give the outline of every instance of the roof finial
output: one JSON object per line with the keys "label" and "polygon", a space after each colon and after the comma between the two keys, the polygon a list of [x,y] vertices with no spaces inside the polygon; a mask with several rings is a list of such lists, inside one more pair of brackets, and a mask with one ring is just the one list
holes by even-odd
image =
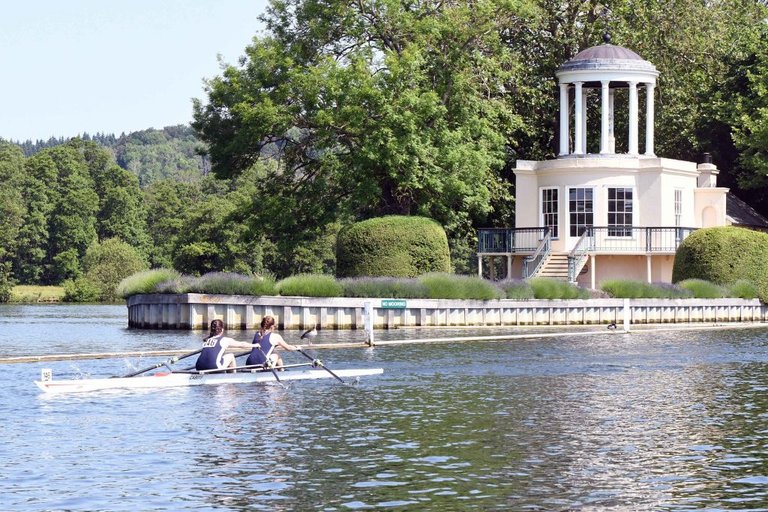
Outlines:
{"label": "roof finial", "polygon": [[605,31],[603,36],[603,40],[605,44],[610,44],[611,38],[610,32],[609,30],[609,26],[611,19],[612,12],[607,6],[603,6],[603,7],[600,13],[600,16],[602,19]]}

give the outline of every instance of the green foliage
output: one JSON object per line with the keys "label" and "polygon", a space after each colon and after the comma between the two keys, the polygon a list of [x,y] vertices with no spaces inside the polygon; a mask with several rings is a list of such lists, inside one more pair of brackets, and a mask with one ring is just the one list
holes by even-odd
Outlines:
{"label": "green foliage", "polygon": [[118,297],[117,288],[123,279],[147,268],[147,263],[137,249],[117,238],[112,238],[100,243],[94,243],[88,250],[83,260],[83,264],[85,272],[84,276],[89,282],[94,284],[100,291],[98,300],[104,302],[114,302]]}
{"label": "green foliage", "polygon": [[117,288],[117,295],[123,298],[127,298],[133,295],[157,293],[157,289],[162,283],[176,281],[181,278],[181,274],[173,269],[161,268],[141,272],[127,277],[120,282]]}
{"label": "green foliage", "polygon": [[28,303],[51,302],[58,302],[63,300],[64,290],[62,286],[45,286],[23,285],[17,285],[13,287],[9,301],[15,303]]}
{"label": "green foliage", "polygon": [[675,285],[642,282],[638,281],[613,279],[615,280],[607,280],[600,283],[600,288],[610,296],[616,298],[686,298],[692,296],[692,292]]}
{"label": "green foliage", "polygon": [[682,242],[675,256],[672,280],[676,282],[694,278],[703,279],[719,285],[727,285],[743,279],[753,283],[757,286],[759,298],[764,302],[768,299],[768,267],[765,263],[768,259],[768,234],[735,227],[719,227],[696,230]]}
{"label": "green foliage", "polygon": [[3,192],[0,196],[0,246],[0,302],[8,301],[11,279],[11,263],[18,249],[20,231],[26,211],[24,200],[25,179],[23,154],[19,148],[0,140],[0,177],[3,181]]}
{"label": "green foliage", "polygon": [[[306,1],[274,3],[266,17],[267,35],[255,38],[238,66],[227,66],[221,75],[208,81],[207,102],[195,101],[193,126],[209,147],[214,173],[228,177],[246,170],[262,158],[277,159],[278,163],[258,185],[264,208],[275,234],[291,246],[300,244],[302,230],[320,230],[334,221],[394,214],[426,216],[438,220],[453,238],[463,241],[472,224],[485,221],[495,204],[506,204],[510,200],[509,183],[498,176],[507,159],[506,145],[524,126],[506,89],[520,63],[501,37],[526,12],[527,3],[496,0],[478,3],[403,4],[389,3],[386,8],[371,10],[359,3]],[[527,86],[527,81],[515,82],[517,93]],[[293,216],[280,215],[287,209]]]}
{"label": "green foliage", "polygon": [[681,288],[690,291],[694,298],[721,298],[727,296],[727,290],[716,284],[700,279],[687,279],[676,283]]}
{"label": "green foliage", "polygon": [[102,288],[88,277],[82,276],[72,280],[67,280],[63,283],[64,293],[62,300],[66,302],[98,302],[103,294]]}
{"label": "green foliage", "polygon": [[520,300],[534,299],[535,297],[534,291],[529,281],[525,280],[506,279],[497,283],[497,286],[504,292],[507,299]]}
{"label": "green foliage", "polygon": [[151,265],[157,267],[168,267],[172,266],[177,240],[185,228],[185,221],[188,217],[194,205],[202,201],[203,193],[200,183],[181,183],[168,180],[162,180],[154,182],[144,190],[143,196],[146,207],[148,231],[151,238],[151,247],[148,251]]}
{"label": "green foliage", "polygon": [[11,277],[11,262],[4,262],[0,261],[0,303],[8,302],[11,298],[13,287],[15,283]]}
{"label": "green foliage", "polygon": [[360,277],[356,278],[346,278],[339,281],[343,288],[343,297],[360,297],[364,298],[368,297],[395,298],[423,298],[428,297],[428,289],[425,284],[415,279],[409,278],[379,277]]}
{"label": "green foliage", "polygon": [[475,276],[455,275],[444,273],[431,273],[418,277],[419,281],[425,285],[428,293],[427,298],[464,299],[488,300],[504,298],[504,292],[497,287],[491,282]]}
{"label": "green foliage", "polygon": [[746,299],[753,299],[758,297],[758,288],[752,282],[742,279],[738,279],[735,283],[731,284],[726,295],[732,297],[736,297]]}
{"label": "green foliage", "polygon": [[283,279],[277,282],[276,287],[279,294],[285,296],[331,297],[341,297],[343,289],[341,284],[336,281],[332,276],[312,274],[302,274]]}
{"label": "green foliage", "polygon": [[111,145],[115,153],[115,157],[119,165],[136,176],[142,187],[147,187],[158,181],[169,180],[188,183],[199,180],[207,171],[208,163],[203,155],[204,149],[203,144],[199,141],[190,127],[185,125],[165,127],[161,130],[149,129],[123,135]]}
{"label": "green foliage", "polygon": [[444,230],[433,220],[421,217],[387,216],[356,223],[339,233],[337,244],[337,275],[341,277],[374,276],[413,277],[429,272],[448,272],[450,268],[450,258],[447,240]]}
{"label": "green foliage", "polygon": [[589,291],[578,287],[566,282],[554,279],[546,278],[535,278],[528,280],[536,299],[585,299],[590,297]]}
{"label": "green foliage", "polygon": [[185,293],[204,293],[234,295],[276,295],[275,281],[270,277],[266,277],[244,276],[239,274],[227,272],[215,272],[206,274],[187,283]]}

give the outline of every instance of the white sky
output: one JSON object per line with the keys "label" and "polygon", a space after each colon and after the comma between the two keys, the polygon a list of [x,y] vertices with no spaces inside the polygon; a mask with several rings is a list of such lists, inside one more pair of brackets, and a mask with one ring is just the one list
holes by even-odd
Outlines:
{"label": "white sky", "polygon": [[260,34],[261,26],[256,17],[266,10],[268,0],[22,0],[4,3],[0,15],[0,138],[22,141],[74,136],[84,133],[120,133],[187,123],[192,120],[191,98],[205,99],[202,80],[221,74],[217,54],[227,63],[235,64],[255,35]]}

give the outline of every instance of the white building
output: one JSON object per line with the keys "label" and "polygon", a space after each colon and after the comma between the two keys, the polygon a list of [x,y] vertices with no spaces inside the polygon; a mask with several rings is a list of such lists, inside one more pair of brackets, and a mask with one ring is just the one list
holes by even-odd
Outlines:
{"label": "white building", "polygon": [[[516,178],[516,216],[514,229],[479,229],[478,264],[481,277],[485,268],[491,278],[549,276],[565,279],[594,289],[602,280],[617,278],[661,282],[671,282],[675,251],[682,240],[695,229],[733,224],[726,211],[728,189],[716,186],[717,169],[708,159],[699,164],[692,162],[656,157],[654,150],[654,91],[658,74],[655,66],[628,49],[607,43],[583,51],[561,66],[556,74],[559,81],[560,111],[559,157],[545,161],[518,161],[514,171]],[[614,112],[626,113],[627,129],[620,134],[614,130]],[[588,133],[588,113],[598,129]],[[617,145],[626,150],[617,154]]]}

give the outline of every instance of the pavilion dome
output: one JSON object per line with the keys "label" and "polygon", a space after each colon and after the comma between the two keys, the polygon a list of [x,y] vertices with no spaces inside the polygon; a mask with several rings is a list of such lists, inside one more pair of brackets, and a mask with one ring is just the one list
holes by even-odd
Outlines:
{"label": "pavilion dome", "polygon": [[652,74],[657,74],[657,70],[653,64],[645,60],[633,51],[624,47],[606,43],[583,50],[558,68],[558,74],[576,71],[591,71],[648,72]]}
{"label": "pavilion dome", "polygon": [[[587,110],[589,106],[587,99],[591,91],[599,92],[600,110],[600,140],[599,155],[615,155],[615,136],[613,124],[615,92],[620,89],[627,89],[628,125],[627,154],[638,155],[638,125],[639,121],[638,88],[644,89],[647,95],[646,108],[646,156],[654,156],[653,131],[654,106],[653,92],[659,73],[653,64],[645,60],[633,51],[623,47],[610,44],[610,36],[606,34],[604,44],[585,49],[563,64],[555,73],[558,79],[560,92],[560,148],[559,157],[587,155]],[[569,144],[571,125],[573,129],[573,145]],[[570,117],[571,104],[574,112],[572,124]]]}

